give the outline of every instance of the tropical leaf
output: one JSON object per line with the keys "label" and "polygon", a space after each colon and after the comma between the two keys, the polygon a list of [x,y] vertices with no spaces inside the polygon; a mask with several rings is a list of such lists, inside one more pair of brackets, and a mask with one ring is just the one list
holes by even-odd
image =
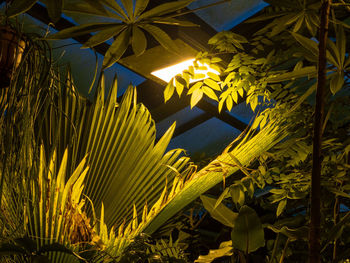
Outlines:
{"label": "tropical leaf", "polygon": [[16,16],[29,10],[38,0],[14,0],[16,1],[12,1],[10,8],[7,11],[7,15],[10,17]]}
{"label": "tropical leaf", "polygon": [[152,17],[159,16],[170,13],[175,12],[185,7],[190,4],[194,0],[182,0],[178,1],[175,1],[167,3],[165,3],[155,7],[152,9],[143,13],[143,14],[139,16],[139,19],[144,19]]}
{"label": "tropical leaf", "polygon": [[134,11],[134,16],[137,18],[146,8],[149,2],[149,0],[136,0]]}
{"label": "tropical leaf", "polygon": [[189,27],[197,27],[200,26],[196,24],[189,21],[181,20],[173,18],[169,18],[165,17],[166,18],[161,17],[160,18],[156,18],[152,19],[152,23],[163,24],[178,26]]}
{"label": "tropical leaf", "polygon": [[212,217],[221,223],[229,227],[233,228],[235,224],[235,220],[236,220],[238,214],[233,212],[223,204],[220,204],[216,207],[215,208],[216,200],[213,198],[211,198],[207,196],[202,195],[201,198],[204,208],[209,212]]}
{"label": "tropical leaf", "polygon": [[199,171],[191,175],[190,179],[182,183],[181,185],[174,195],[170,196],[164,203],[161,209],[156,213],[152,217],[143,227],[143,231],[150,234],[157,230],[161,226],[169,219],[202,194],[223,180],[223,175],[226,177],[240,170],[232,159],[230,154],[235,156],[242,165],[246,165],[276,144],[278,142],[287,136],[286,128],[279,127],[277,123],[269,123],[254,136],[249,132],[234,149],[230,149],[230,145],[224,152],[208,165]]}
{"label": "tropical leaf", "polygon": [[121,57],[125,52],[129,44],[130,36],[131,36],[131,32],[129,29],[125,29],[117,36],[113,43],[109,48],[106,53],[104,57],[102,68],[102,70],[103,70],[113,65],[116,61],[120,59]]}
{"label": "tropical leaf", "polygon": [[61,17],[61,15],[63,7],[63,0],[47,0],[46,3],[49,16],[54,23],[58,22],[58,21]]}
{"label": "tropical leaf", "polygon": [[88,41],[86,41],[82,47],[83,48],[90,48],[100,44],[108,40],[114,36],[118,35],[120,32],[126,29],[126,27],[122,25],[116,25],[109,28],[101,30],[101,31],[94,35],[89,38]]}
{"label": "tropical leaf", "polygon": [[143,54],[146,49],[147,45],[147,40],[142,30],[136,26],[133,26],[132,37],[132,47],[134,52],[136,56]]}
{"label": "tropical leaf", "polygon": [[69,15],[74,14],[82,14],[91,16],[104,17],[112,18],[123,21],[123,17],[117,14],[105,9],[101,4],[102,3],[91,0],[86,1],[86,0],[83,2],[79,2],[66,4],[63,9],[64,13]]}
{"label": "tropical leaf", "polygon": [[267,78],[267,82],[272,83],[282,82],[284,81],[293,80],[298,78],[307,77],[312,77],[316,76],[317,72],[317,70],[315,66],[309,66],[294,70],[293,71],[284,73],[274,76]]}
{"label": "tropical leaf", "polygon": [[168,34],[158,27],[156,26],[146,24],[146,25],[139,26],[150,34],[166,49],[172,52],[178,52],[178,48],[177,46],[173,41]]}
{"label": "tropical leaf", "polygon": [[127,0],[121,0],[122,3],[125,9],[128,16],[129,17],[132,19],[133,19],[133,1]]}
{"label": "tropical leaf", "polygon": [[248,253],[252,252],[265,245],[264,233],[262,225],[258,216],[255,211],[251,208],[247,206],[242,206],[237,217],[235,221],[235,225],[232,230],[231,235],[232,241],[232,245],[234,248],[239,249],[244,252]]}
{"label": "tropical leaf", "polygon": [[89,33],[110,28],[116,26],[116,23],[113,23],[110,22],[106,23],[91,23],[72,27],[62,30],[57,33],[48,36],[46,39],[60,39],[71,38]]}
{"label": "tropical leaf", "polygon": [[218,258],[226,256],[231,256],[233,253],[232,241],[230,240],[231,241],[226,241],[221,243],[218,249],[211,249],[208,254],[209,255],[201,255],[193,262],[204,263],[209,263],[213,261]]}
{"label": "tropical leaf", "polygon": [[123,18],[126,20],[129,20],[129,18],[128,16],[123,9],[117,2],[118,1],[112,0],[99,0],[100,2],[104,4],[108,7],[110,8]]}

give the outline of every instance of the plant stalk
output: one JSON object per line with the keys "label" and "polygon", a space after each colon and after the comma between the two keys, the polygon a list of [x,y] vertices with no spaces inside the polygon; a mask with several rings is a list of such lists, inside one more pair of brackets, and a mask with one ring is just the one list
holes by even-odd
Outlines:
{"label": "plant stalk", "polygon": [[321,19],[319,37],[318,75],[316,95],[316,99],[313,140],[313,162],[312,167],[311,190],[311,217],[309,237],[309,263],[320,263],[320,219],[321,215],[320,211],[321,205],[321,170],[322,160],[321,156],[322,142],[322,131],[324,115],[324,96],[326,84],[326,43],[328,36],[329,13],[330,11],[331,0],[323,0],[321,8]]}
{"label": "plant stalk", "polygon": [[285,255],[286,255],[286,251],[288,247],[290,240],[289,238],[288,238],[285,244],[284,248],[282,252],[282,255],[281,255],[279,263],[283,263]]}

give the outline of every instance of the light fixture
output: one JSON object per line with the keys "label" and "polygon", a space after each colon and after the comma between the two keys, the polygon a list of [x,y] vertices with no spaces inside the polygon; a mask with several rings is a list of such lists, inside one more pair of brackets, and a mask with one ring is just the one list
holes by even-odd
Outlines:
{"label": "light fixture", "polygon": [[[173,77],[185,70],[189,68],[188,67],[192,65],[195,60],[194,58],[193,58],[165,68],[151,72],[151,74],[165,81],[165,82],[169,82]],[[203,79],[208,78],[207,73],[210,72],[214,73],[218,75],[219,75],[219,72],[211,68],[206,64],[203,64],[198,62],[198,65],[207,67],[207,70],[195,70],[196,75],[197,73],[206,75]],[[191,78],[190,83],[195,82],[202,79],[192,79]]]}

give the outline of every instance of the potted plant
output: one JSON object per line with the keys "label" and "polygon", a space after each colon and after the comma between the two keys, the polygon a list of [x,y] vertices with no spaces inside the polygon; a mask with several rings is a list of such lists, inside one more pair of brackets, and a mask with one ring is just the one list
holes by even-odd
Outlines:
{"label": "potted plant", "polygon": [[12,76],[13,72],[19,65],[21,61],[24,50],[26,45],[25,41],[23,37],[14,26],[10,24],[6,15],[2,15],[2,20],[0,26],[0,88],[4,88],[9,86]]}

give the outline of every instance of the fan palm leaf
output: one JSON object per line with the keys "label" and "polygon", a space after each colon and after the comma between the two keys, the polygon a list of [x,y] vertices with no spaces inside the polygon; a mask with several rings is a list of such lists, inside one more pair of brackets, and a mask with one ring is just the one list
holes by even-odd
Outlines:
{"label": "fan palm leaf", "polygon": [[[143,232],[152,234],[169,219],[205,192],[228,176],[240,170],[241,166],[247,165],[262,153],[268,150],[287,135],[286,130],[279,127],[276,123],[272,123],[253,136],[251,132],[234,148],[229,147],[226,151],[207,166],[198,172],[192,173],[186,157],[180,157],[182,150],[173,150],[165,153],[168,144],[174,130],[174,124],[156,144],[155,142],[155,125],[147,109],[141,104],[137,104],[135,88],[130,87],[124,95],[121,103],[117,103],[117,81],[115,80],[107,99],[105,100],[103,75],[95,99],[91,106],[88,101],[82,99],[74,91],[74,86],[70,86],[70,91],[55,99],[59,106],[60,110],[49,109],[50,118],[45,118],[46,128],[42,130],[42,137],[49,141],[56,141],[62,150],[67,147],[72,150],[68,162],[71,171],[87,154],[87,163],[91,166],[86,175],[86,188],[83,192],[89,197],[100,212],[100,223],[95,225],[95,230],[103,244],[103,250],[109,255],[120,257],[124,248],[132,242],[133,238]],[[117,232],[115,226],[119,226]],[[142,214],[142,218],[137,217]]]}

